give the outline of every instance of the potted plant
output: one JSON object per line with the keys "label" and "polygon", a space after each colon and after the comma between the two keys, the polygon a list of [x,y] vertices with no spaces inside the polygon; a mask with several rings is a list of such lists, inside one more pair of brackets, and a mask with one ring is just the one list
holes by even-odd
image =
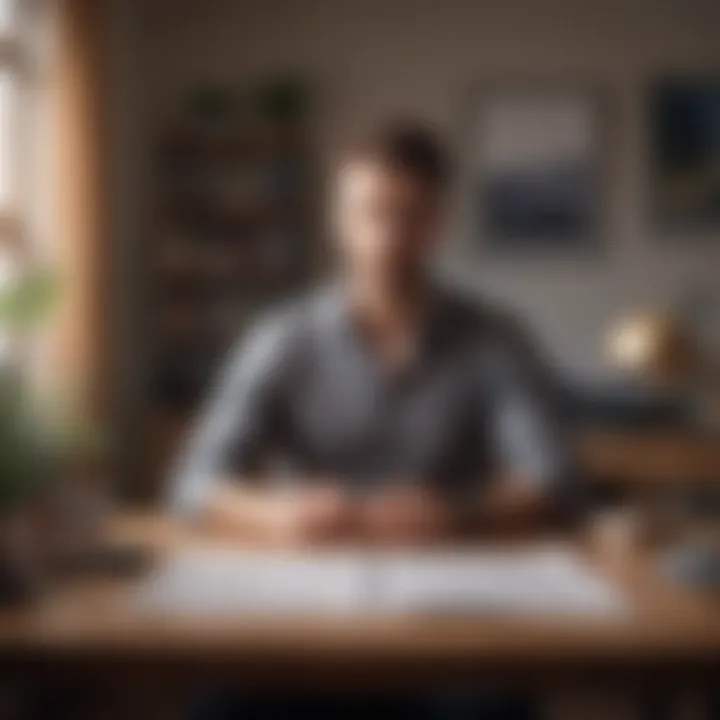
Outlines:
{"label": "potted plant", "polygon": [[45,490],[52,473],[51,451],[48,440],[33,417],[19,380],[6,370],[0,372],[0,601],[23,599],[35,589],[38,579],[36,575],[38,546],[35,522],[35,503]]}
{"label": "potted plant", "polygon": [[[40,410],[32,395],[26,372],[17,354],[0,358],[0,603],[26,599],[38,586],[39,516],[37,509],[53,478],[58,455],[60,435]],[[6,337],[17,339],[20,344],[35,332],[54,304],[58,284],[52,275],[39,272],[20,280],[0,286],[0,332]]]}

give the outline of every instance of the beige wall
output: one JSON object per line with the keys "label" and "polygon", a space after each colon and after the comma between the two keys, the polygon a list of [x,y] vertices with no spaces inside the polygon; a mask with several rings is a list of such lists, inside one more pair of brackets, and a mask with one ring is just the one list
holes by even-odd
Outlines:
{"label": "beige wall", "polygon": [[[460,218],[446,254],[446,266],[467,286],[511,303],[529,316],[546,345],[562,364],[582,374],[596,376],[606,372],[598,352],[601,332],[610,319],[630,306],[658,303],[694,283],[715,284],[720,304],[720,238],[681,237],[669,245],[658,242],[643,215],[645,158],[642,96],[649,78],[661,71],[720,70],[720,2],[692,0],[278,0],[134,0],[132,27],[126,34],[119,59],[137,70],[126,74],[125,103],[133,102],[134,143],[146,141],[185,89],[206,78],[234,81],[292,67],[307,75],[316,86],[319,98],[315,139],[323,162],[344,138],[367,123],[398,111],[415,113],[441,125],[461,150],[463,146],[463,108],[472,87],[487,79],[568,79],[600,88],[608,101],[610,138],[606,148],[611,169],[606,233],[607,249],[601,259],[491,259],[478,250]],[[144,194],[140,192],[146,158],[134,145],[137,162],[125,178],[125,208],[136,220],[122,219],[126,228],[142,226]]]}

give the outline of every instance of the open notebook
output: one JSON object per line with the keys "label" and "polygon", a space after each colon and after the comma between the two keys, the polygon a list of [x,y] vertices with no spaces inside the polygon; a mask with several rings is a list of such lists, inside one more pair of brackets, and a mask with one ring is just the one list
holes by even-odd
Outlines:
{"label": "open notebook", "polygon": [[428,553],[372,553],[350,552],[280,554],[207,548],[178,552],[140,588],[136,601],[142,609],[153,612],[193,614],[254,613],[326,613],[441,612],[610,616],[623,612],[625,605],[621,592],[568,547],[551,547],[519,551],[436,551]]}

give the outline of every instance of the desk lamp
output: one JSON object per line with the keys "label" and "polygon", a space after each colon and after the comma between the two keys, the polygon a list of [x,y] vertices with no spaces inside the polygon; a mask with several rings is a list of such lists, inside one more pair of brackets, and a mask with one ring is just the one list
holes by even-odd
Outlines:
{"label": "desk lamp", "polygon": [[[677,313],[652,311],[625,316],[612,327],[607,339],[606,354],[613,367],[654,391],[670,393],[688,400],[694,426],[691,432],[720,432],[720,394],[718,390],[718,372],[709,353],[704,352],[698,335]],[[718,522],[716,512],[717,492],[715,487],[709,497],[699,498],[692,490],[692,478],[688,478],[688,488],[682,489],[680,498],[673,498],[676,511],[680,508],[691,531],[687,534],[693,537],[682,542],[666,554],[662,562],[668,573],[679,581],[694,585],[720,587],[720,549],[718,545]],[[709,519],[710,523],[701,522],[699,518]]]}

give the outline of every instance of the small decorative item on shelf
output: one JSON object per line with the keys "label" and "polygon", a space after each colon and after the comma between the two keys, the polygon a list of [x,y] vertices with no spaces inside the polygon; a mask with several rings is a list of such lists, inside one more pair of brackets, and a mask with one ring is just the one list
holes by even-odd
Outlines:
{"label": "small decorative item on shelf", "polygon": [[183,235],[181,231],[168,230],[164,238],[164,242],[160,243],[155,249],[156,258],[154,270],[168,277],[182,277],[190,275],[197,270],[198,253],[194,243]]}
{"label": "small decorative item on shelf", "polygon": [[277,77],[257,86],[254,93],[253,104],[258,114],[258,130],[257,143],[266,156],[278,156],[296,149],[298,145],[298,138],[303,132],[303,125],[310,99],[309,90],[299,78],[287,77]]}
{"label": "small decorative item on shelf", "polygon": [[233,214],[250,212],[261,203],[266,195],[266,189],[263,177],[253,168],[240,167],[229,171],[226,176],[219,185],[217,195],[218,205],[222,213]]}
{"label": "small decorative item on shelf", "polygon": [[309,103],[309,91],[305,84],[300,78],[289,76],[278,76],[258,86],[255,92],[256,104],[262,117],[273,122],[289,125],[300,121],[306,113]]}
{"label": "small decorative item on shelf", "polygon": [[235,117],[237,110],[237,99],[232,91],[221,85],[212,85],[208,84],[195,90],[188,98],[187,107],[187,115],[194,128],[202,133],[217,136],[225,136],[232,131]]}

